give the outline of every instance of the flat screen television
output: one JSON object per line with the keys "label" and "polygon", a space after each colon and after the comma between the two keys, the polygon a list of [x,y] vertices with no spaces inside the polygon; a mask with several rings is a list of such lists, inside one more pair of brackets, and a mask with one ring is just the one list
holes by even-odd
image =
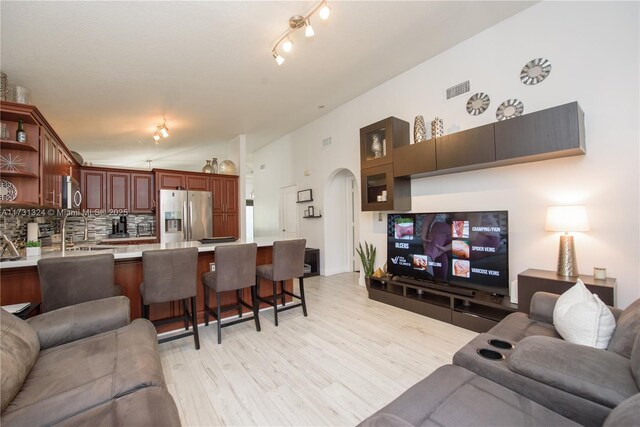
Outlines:
{"label": "flat screen television", "polygon": [[388,214],[387,270],[390,274],[447,285],[483,291],[501,295],[509,295],[508,246],[508,211],[482,211],[480,212],[450,212],[395,214]]}

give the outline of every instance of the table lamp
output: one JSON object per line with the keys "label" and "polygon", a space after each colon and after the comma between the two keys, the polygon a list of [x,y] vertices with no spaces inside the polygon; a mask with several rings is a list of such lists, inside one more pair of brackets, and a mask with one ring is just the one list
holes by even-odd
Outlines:
{"label": "table lamp", "polygon": [[583,231],[589,231],[589,227],[586,210],[584,206],[557,206],[557,207],[547,207],[545,230],[550,231],[557,231],[564,232],[560,239],[557,268],[557,274],[563,276],[578,276],[578,271],[573,236],[568,232]]}

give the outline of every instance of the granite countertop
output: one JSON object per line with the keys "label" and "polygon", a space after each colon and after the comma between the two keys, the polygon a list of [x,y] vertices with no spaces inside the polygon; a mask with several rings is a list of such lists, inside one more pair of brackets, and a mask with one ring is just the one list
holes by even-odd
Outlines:
{"label": "granite countertop", "polygon": [[102,242],[111,243],[127,241],[136,241],[155,240],[157,236],[143,236],[135,237],[133,234],[131,237],[113,238],[106,238],[101,240]]}
{"label": "granite countertop", "polygon": [[[107,245],[91,245],[92,250],[68,250],[64,253],[58,250],[43,252],[41,256],[27,257],[12,261],[4,261],[0,262],[0,270],[23,267],[37,266],[38,260],[45,258],[80,256],[93,255],[103,253],[113,253],[116,260],[142,258],[142,251],[196,247],[199,252],[213,252],[217,246],[224,246],[242,243],[255,243],[260,247],[272,246],[274,241],[279,240],[291,240],[278,237],[257,237],[250,241],[245,241],[239,240],[235,242],[231,242],[212,244],[202,244],[197,241],[166,243],[143,244],[111,246]],[[106,248],[99,248],[102,246],[106,246]],[[81,244],[76,247],[82,247]]]}

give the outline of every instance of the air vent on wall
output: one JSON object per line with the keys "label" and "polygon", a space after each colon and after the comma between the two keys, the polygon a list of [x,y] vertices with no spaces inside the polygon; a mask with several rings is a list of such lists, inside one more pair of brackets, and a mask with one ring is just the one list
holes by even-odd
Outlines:
{"label": "air vent on wall", "polygon": [[470,91],[470,81],[468,80],[466,81],[451,87],[447,89],[446,94],[447,92],[447,99],[451,99],[452,98],[468,92]]}

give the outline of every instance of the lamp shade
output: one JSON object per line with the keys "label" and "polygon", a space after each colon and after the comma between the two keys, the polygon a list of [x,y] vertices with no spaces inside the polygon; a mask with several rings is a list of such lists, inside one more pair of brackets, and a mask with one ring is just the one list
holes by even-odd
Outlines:
{"label": "lamp shade", "polygon": [[545,230],[550,231],[570,232],[573,231],[589,231],[589,227],[586,209],[584,206],[559,206],[555,207],[547,207]]}

